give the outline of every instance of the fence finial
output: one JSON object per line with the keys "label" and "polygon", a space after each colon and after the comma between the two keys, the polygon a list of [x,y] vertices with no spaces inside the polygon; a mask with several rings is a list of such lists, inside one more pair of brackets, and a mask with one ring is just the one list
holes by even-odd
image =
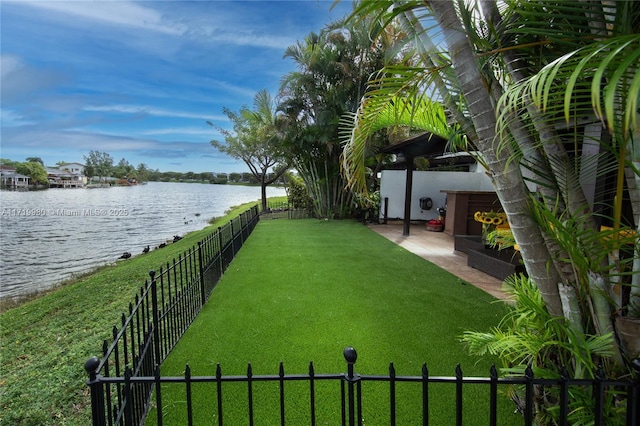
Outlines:
{"label": "fence finial", "polygon": [[84,367],[87,373],[91,374],[95,372],[100,363],[100,359],[95,356],[90,358],[85,362]]}
{"label": "fence finial", "polygon": [[346,347],[343,352],[345,360],[346,360],[348,364],[353,364],[356,362],[357,358],[357,354],[356,350],[352,347]]}

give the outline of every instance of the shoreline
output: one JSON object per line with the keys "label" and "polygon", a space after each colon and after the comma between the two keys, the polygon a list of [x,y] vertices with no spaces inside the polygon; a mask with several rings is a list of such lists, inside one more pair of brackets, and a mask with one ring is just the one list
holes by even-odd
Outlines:
{"label": "shoreline", "polygon": [[[4,296],[0,296],[0,314],[6,310],[19,306],[30,301],[54,292],[63,287],[74,284],[90,277],[91,275],[99,273],[102,269],[118,266],[120,262],[117,259],[116,261],[91,267],[85,271],[79,272],[74,274],[70,277],[54,283],[50,286],[46,288],[27,292],[23,294]],[[195,233],[201,232],[213,226],[220,218],[213,217],[209,220],[209,224],[200,230],[191,231],[184,235],[183,238]],[[131,261],[147,253],[139,253],[124,261]]]}

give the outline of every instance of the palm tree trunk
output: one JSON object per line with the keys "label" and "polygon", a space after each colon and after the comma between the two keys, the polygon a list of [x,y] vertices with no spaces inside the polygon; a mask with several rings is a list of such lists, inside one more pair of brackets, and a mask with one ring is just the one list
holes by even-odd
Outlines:
{"label": "palm tree trunk", "polygon": [[496,114],[490,98],[485,79],[481,73],[474,56],[473,50],[464,33],[459,31],[460,24],[452,2],[448,1],[429,2],[435,17],[443,31],[445,41],[451,56],[452,63],[473,118],[478,137],[478,147],[486,160],[498,196],[504,209],[508,216],[514,236],[518,244],[529,275],[538,287],[551,314],[555,316],[563,316],[563,311],[558,286],[562,279],[554,268],[548,269],[548,261],[551,257],[539,228],[529,215],[528,192],[517,167],[507,167],[511,151],[506,149],[496,150],[493,143],[495,136]]}
{"label": "palm tree trunk", "polygon": [[[523,176],[531,178],[537,183],[535,190],[540,193],[548,208],[552,210],[564,212],[563,198],[559,196],[554,182],[549,181],[549,177],[553,176],[552,170],[548,167],[548,163],[536,147],[537,143],[526,129],[524,122],[514,111],[510,111],[507,116],[509,132],[511,133],[511,138],[518,146],[522,154],[521,164],[527,167],[521,169]],[[552,260],[555,267],[562,279],[559,288],[564,314],[569,323],[576,331],[583,332],[583,316],[575,289],[566,284],[574,281],[574,271],[571,264],[557,261],[557,257],[564,258],[568,257],[553,238],[543,234],[546,245],[550,253],[556,253]],[[502,54],[506,68],[516,83],[526,78],[523,72],[524,66],[513,50],[506,49]],[[483,12],[494,28],[500,28],[504,25],[495,0],[482,0],[480,4]],[[502,95],[502,86],[496,82],[491,85],[494,95],[494,99],[500,99]]]}
{"label": "palm tree trunk", "polygon": [[[632,199],[633,214],[636,225],[636,237],[640,237],[640,173],[633,173],[634,177],[628,179],[630,192],[632,187],[636,189]],[[635,316],[636,318],[640,318],[640,273],[636,273],[632,275],[630,298],[629,304],[630,308],[630,314]],[[636,151],[631,151],[632,162],[636,170],[640,170],[640,144],[637,143],[629,148]],[[633,271],[640,271],[640,253],[636,253],[633,264]],[[633,140],[640,140],[640,128],[635,134]],[[636,250],[639,250],[636,245]]]}
{"label": "palm tree trunk", "polygon": [[[524,101],[528,113],[540,138],[545,155],[550,161],[545,161],[537,150],[530,151],[536,164],[543,166],[543,176],[554,176],[557,185],[541,186],[545,200],[552,203],[560,199],[572,216],[582,218],[580,225],[586,228],[596,229],[596,225],[592,214],[586,211],[588,204],[587,199],[573,168],[565,164],[570,160],[555,129],[550,126],[546,121],[538,119],[543,113],[531,102]],[[589,277],[590,283],[587,297],[592,320],[599,335],[603,335],[614,331],[613,317],[611,307],[607,300],[613,296],[611,283],[602,275],[593,273]],[[578,316],[577,303],[570,297],[577,297],[577,293],[568,291],[564,285],[560,285],[565,316],[574,329],[582,329],[583,319]],[[521,70],[525,67],[518,66],[518,59],[512,50],[506,50],[503,54],[508,72],[517,83],[525,78]],[[496,27],[500,26],[501,17],[494,2],[485,0],[480,4]],[[584,242],[583,246],[589,258],[594,258],[599,248]],[[564,276],[563,282],[572,282],[570,269],[559,267],[558,272]],[[547,239],[550,249],[557,253],[558,246],[552,239]],[[614,357],[619,364],[622,360],[617,350]],[[519,138],[515,138],[522,147],[523,141]],[[552,188],[560,188],[560,192]],[[566,208],[561,207],[561,212]]]}

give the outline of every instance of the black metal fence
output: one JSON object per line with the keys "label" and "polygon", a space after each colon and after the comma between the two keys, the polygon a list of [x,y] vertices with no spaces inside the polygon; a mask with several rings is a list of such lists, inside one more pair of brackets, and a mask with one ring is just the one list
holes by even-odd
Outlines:
{"label": "black metal fence", "polygon": [[150,279],[145,282],[134,302],[129,305],[128,314],[121,314],[121,326],[113,326],[113,342],[104,341],[101,359],[93,357],[84,366],[90,374],[93,424],[125,424],[130,425],[142,423],[147,412],[154,383],[142,380],[141,385],[131,386],[117,380],[136,380],[154,375],[155,367],[161,365],[206,302],[221,276],[255,227],[259,219],[258,207],[254,206],[226,224],[159,270],[150,272]]}
{"label": "black metal fence", "polygon": [[[321,424],[315,412],[319,409],[315,390],[320,382],[332,381],[339,383],[340,405],[334,409],[334,418],[327,424],[363,425],[363,389],[371,382],[386,383],[388,391],[388,407],[375,407],[388,415],[388,425],[401,424],[396,413],[396,402],[397,390],[401,383],[413,383],[418,389],[422,400],[412,408],[416,411],[412,417],[421,419],[410,424],[430,425],[430,402],[434,384],[448,384],[453,390],[452,404],[455,413],[450,421],[456,425],[473,424],[502,425],[513,424],[514,418],[499,418],[498,401],[498,389],[507,386],[517,386],[521,396],[521,421],[516,422],[527,426],[535,424],[534,399],[545,393],[547,398],[556,398],[558,407],[555,425],[571,425],[570,409],[574,392],[578,389],[591,393],[593,411],[582,415],[591,416],[591,425],[609,425],[611,420],[605,416],[605,398],[615,394],[617,403],[625,414],[624,424],[631,426],[640,425],[640,380],[611,380],[599,376],[592,380],[585,379],[579,380],[563,376],[555,380],[535,378],[529,368],[524,377],[499,378],[494,366],[487,377],[464,377],[458,365],[453,377],[430,376],[424,364],[419,376],[397,376],[393,363],[389,364],[389,374],[377,376],[357,374],[354,370],[357,355],[355,349],[349,347],[343,352],[348,367],[346,373],[332,374],[316,374],[311,362],[307,374],[285,374],[282,362],[277,375],[253,375],[250,363],[244,376],[222,376],[219,363],[214,376],[192,376],[188,364],[185,369],[185,375],[180,377],[161,377],[159,367],[155,368],[152,375],[136,376],[131,369],[127,368],[123,377],[100,377],[94,373],[89,364],[91,394],[98,396],[104,393],[103,387],[116,387],[122,390],[124,401],[133,400],[138,389],[155,389],[153,400],[156,409],[154,421],[163,426],[165,417],[163,396],[169,386],[180,386],[187,401],[179,406],[185,408],[180,424],[194,425],[194,415],[204,408],[194,404],[194,387],[198,386],[198,392],[207,394],[207,405],[214,404],[215,408],[207,424],[238,424],[238,419],[225,420],[225,386],[230,383],[246,383],[245,399],[246,417],[241,424],[286,424],[288,409],[285,402],[288,398],[287,388],[291,382],[305,382],[306,391],[301,392],[298,386],[293,391],[304,395],[308,412],[301,421],[288,419],[290,424]],[[463,388],[472,385],[486,385],[489,394],[485,411],[486,419],[464,419]],[[277,387],[269,387],[269,392],[277,393],[275,401],[278,420],[273,419],[269,422],[255,414],[256,387],[259,382],[275,383]],[[113,424],[138,424],[134,406],[126,404],[124,413],[119,422],[111,421],[103,417],[97,419],[94,411],[94,425]],[[103,406],[100,401],[96,401],[97,407]]]}
{"label": "black metal fence", "polygon": [[278,219],[282,218],[293,219],[300,219],[313,217],[313,212],[310,210],[297,207],[286,201],[278,202],[268,201],[266,210],[261,212],[261,217],[267,219]]}

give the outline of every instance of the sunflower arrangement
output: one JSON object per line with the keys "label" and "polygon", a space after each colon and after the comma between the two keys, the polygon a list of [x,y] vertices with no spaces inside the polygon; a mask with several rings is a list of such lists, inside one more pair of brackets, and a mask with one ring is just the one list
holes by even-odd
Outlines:
{"label": "sunflower arrangement", "polygon": [[505,213],[489,211],[490,212],[483,212],[477,211],[474,215],[474,220],[483,224],[484,225],[492,226],[496,227],[500,225],[508,224],[507,217]]}
{"label": "sunflower arrangement", "polygon": [[474,215],[474,220],[482,224],[482,233],[483,239],[487,244],[500,249],[510,247],[514,247],[515,241],[511,232],[506,214],[501,212],[496,212],[492,211],[486,212],[477,211]]}

